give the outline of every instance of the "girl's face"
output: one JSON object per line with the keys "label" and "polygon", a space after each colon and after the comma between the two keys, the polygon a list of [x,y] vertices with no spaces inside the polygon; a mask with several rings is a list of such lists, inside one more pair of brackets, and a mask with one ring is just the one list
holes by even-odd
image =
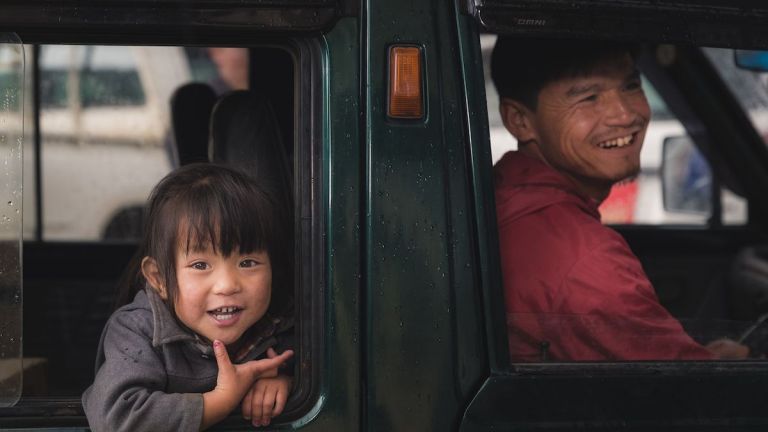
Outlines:
{"label": "girl's face", "polygon": [[238,341],[243,334],[264,315],[270,302],[272,274],[269,256],[266,251],[241,254],[237,252],[225,257],[208,246],[207,249],[190,251],[180,248],[176,254],[176,269],[178,292],[175,302],[175,311],[178,318],[188,327],[199,335],[211,341],[219,340],[228,346]]}

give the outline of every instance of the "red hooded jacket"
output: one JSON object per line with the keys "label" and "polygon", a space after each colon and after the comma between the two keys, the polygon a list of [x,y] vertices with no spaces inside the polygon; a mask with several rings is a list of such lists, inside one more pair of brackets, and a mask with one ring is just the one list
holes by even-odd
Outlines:
{"label": "red hooded jacket", "polygon": [[579,194],[571,181],[541,161],[517,152],[509,152],[494,166],[495,188],[510,354],[514,362],[545,361],[685,360],[712,359],[713,355],[687,335],[677,320],[661,304],[639,261],[619,233],[601,224],[596,202]]}

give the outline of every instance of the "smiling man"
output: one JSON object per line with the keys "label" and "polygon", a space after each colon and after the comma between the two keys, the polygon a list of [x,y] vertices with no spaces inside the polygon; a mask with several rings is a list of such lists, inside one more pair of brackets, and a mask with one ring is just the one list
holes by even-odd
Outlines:
{"label": "smiling man", "polygon": [[640,168],[640,152],[651,115],[635,62],[636,48],[630,45],[578,41],[517,39],[500,37],[492,54],[492,76],[500,97],[500,113],[505,126],[518,141],[519,150],[505,154],[493,168],[510,351],[512,361],[698,360],[746,357],[748,349],[730,341],[718,341],[705,347],[694,341],[661,305],[640,263],[621,236],[601,223],[598,208],[616,182],[636,177]]}

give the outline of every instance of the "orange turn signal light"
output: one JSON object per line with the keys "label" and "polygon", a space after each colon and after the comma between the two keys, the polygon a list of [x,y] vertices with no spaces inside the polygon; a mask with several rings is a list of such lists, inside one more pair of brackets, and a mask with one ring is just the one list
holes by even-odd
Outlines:
{"label": "orange turn signal light", "polygon": [[420,48],[412,46],[392,46],[389,50],[389,92],[387,113],[390,118],[418,119],[423,117],[422,72],[422,57]]}

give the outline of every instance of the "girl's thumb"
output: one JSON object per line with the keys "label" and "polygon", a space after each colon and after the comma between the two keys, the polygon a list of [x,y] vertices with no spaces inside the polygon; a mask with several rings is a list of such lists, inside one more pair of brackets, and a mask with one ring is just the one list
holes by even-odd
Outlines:
{"label": "girl's thumb", "polygon": [[228,355],[226,348],[221,341],[215,340],[213,343],[214,352],[219,369],[221,372],[222,367],[227,366],[231,366],[231,362]]}

